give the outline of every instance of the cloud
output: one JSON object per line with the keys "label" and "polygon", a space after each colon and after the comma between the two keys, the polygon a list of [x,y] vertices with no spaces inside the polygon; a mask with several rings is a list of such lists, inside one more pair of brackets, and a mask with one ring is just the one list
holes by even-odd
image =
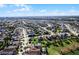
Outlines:
{"label": "cloud", "polygon": [[74,9],[76,7],[72,6],[71,8]]}
{"label": "cloud", "polygon": [[[33,11],[35,10],[31,8],[34,8],[29,6],[30,5],[17,4],[16,6],[17,8],[13,10],[7,12],[9,13],[13,13],[22,14],[19,12],[23,12],[24,16],[26,11],[27,12],[29,13],[26,15],[33,16],[37,15],[36,16],[38,15],[39,16],[74,16],[79,15],[79,11],[77,10],[73,7],[71,9],[67,10],[61,10],[57,9],[55,10],[51,10],[51,11],[47,9],[42,9],[37,11]],[[30,12],[28,12],[29,10]],[[30,11],[30,10],[31,10],[32,11]]]}
{"label": "cloud", "polygon": [[79,11],[77,10],[71,10],[67,12],[70,14],[73,15],[79,15]]}
{"label": "cloud", "polygon": [[28,5],[22,4],[15,4],[16,7],[26,7]]}
{"label": "cloud", "polygon": [[43,9],[41,10],[39,11],[41,12],[46,12],[48,10]]}
{"label": "cloud", "polygon": [[72,9],[68,11],[71,13],[79,13],[79,11],[77,10]]}
{"label": "cloud", "polygon": [[14,5],[18,7],[17,8],[13,10],[9,11],[8,12],[8,13],[17,12],[26,12],[31,10],[31,7],[27,5],[19,4]]}
{"label": "cloud", "polygon": [[79,11],[78,10],[70,9],[72,10],[62,11],[56,10],[58,11],[55,10],[51,12],[49,12],[50,15],[61,16],[68,16],[79,15]]}
{"label": "cloud", "polygon": [[[79,11],[74,9],[70,9],[72,10],[55,10],[49,11],[45,10],[47,11],[41,10],[40,11],[42,12],[37,13],[37,15],[42,16],[74,16],[79,15]],[[43,12],[44,12],[44,13],[43,14]]]}
{"label": "cloud", "polygon": [[6,6],[4,4],[0,4],[0,8],[2,8]]}
{"label": "cloud", "polygon": [[22,4],[15,4],[16,7],[23,8],[31,8],[31,6],[30,5]]}
{"label": "cloud", "polygon": [[15,11],[30,11],[31,10],[30,6],[22,4],[16,4],[17,7],[20,7],[14,10]]}
{"label": "cloud", "polygon": [[30,9],[28,8],[21,8],[13,10],[13,12],[24,11],[30,11]]}

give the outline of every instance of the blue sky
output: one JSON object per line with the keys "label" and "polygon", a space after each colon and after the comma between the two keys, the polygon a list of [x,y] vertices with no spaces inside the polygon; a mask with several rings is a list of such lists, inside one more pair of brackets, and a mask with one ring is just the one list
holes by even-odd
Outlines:
{"label": "blue sky", "polygon": [[20,16],[76,16],[77,15],[78,17],[79,13],[79,4],[0,4],[0,17],[5,17],[3,16],[7,17],[5,16],[10,17],[14,17],[17,16],[15,17]]}

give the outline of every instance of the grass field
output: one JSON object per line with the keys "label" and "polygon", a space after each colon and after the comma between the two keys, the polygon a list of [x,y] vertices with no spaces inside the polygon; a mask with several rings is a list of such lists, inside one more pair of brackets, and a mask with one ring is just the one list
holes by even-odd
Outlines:
{"label": "grass field", "polygon": [[[62,42],[59,42],[63,44],[63,46],[60,44],[58,42],[54,43],[55,45],[51,44],[50,47],[48,47],[48,53],[49,55],[58,55],[58,54],[63,54],[64,53],[64,54],[70,54],[71,56],[72,54],[76,54],[77,55],[79,54],[79,51],[78,50],[76,50],[77,47],[79,47],[79,43],[76,41],[76,39],[64,40]],[[70,51],[72,50],[72,51],[74,51],[73,53],[71,52]],[[75,50],[75,51],[74,50]],[[62,52],[62,53],[61,53]],[[69,53],[68,53],[69,52]]]}
{"label": "grass field", "polygon": [[79,55],[79,50],[74,50],[73,52],[69,52],[64,54],[65,55]]}

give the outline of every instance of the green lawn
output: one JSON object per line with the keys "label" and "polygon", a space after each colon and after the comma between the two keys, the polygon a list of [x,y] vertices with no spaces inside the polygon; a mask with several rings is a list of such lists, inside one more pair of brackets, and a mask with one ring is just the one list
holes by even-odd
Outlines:
{"label": "green lawn", "polygon": [[[74,44],[79,43],[75,40],[77,39],[73,39],[67,40],[69,39],[65,40],[62,40],[62,42],[56,42],[50,45],[50,47],[48,47],[48,51],[49,55],[53,55],[60,54],[61,50],[61,49],[66,48],[68,48],[72,46],[72,44]],[[73,54],[77,54],[78,55],[79,54],[79,50],[73,52],[75,53]],[[70,54],[69,53],[72,55],[73,53],[71,52],[70,52],[66,54]],[[62,45],[63,43],[63,47]]]}
{"label": "green lawn", "polygon": [[[77,39],[68,38],[70,39],[64,39],[60,41],[61,40],[57,41],[49,41],[45,39],[44,39],[41,41],[42,47],[46,47],[47,46],[48,54],[51,55],[57,55],[61,54],[61,49],[66,48],[72,47],[70,46],[77,44],[75,43],[79,43],[75,40]],[[36,37],[35,36],[32,40],[32,44],[34,44],[34,45],[38,43],[38,38]],[[79,55],[79,51],[74,51],[74,54],[75,54]],[[72,52],[68,52],[70,53],[66,53],[72,55],[73,53]],[[48,44],[49,45],[47,45],[47,44]],[[65,52],[65,51],[64,50],[64,52]]]}
{"label": "green lawn", "polygon": [[59,55],[60,53],[54,48],[53,48],[52,44],[48,49],[48,54],[51,55]]}
{"label": "green lawn", "polygon": [[32,40],[32,44],[34,44],[34,45],[38,43],[38,41],[37,37],[34,37]]}

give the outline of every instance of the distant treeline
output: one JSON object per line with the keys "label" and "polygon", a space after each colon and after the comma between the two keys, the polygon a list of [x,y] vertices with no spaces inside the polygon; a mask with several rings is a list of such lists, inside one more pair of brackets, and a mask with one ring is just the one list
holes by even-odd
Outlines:
{"label": "distant treeline", "polygon": [[69,21],[76,21],[74,20],[79,21],[79,16],[28,16],[26,17],[0,17],[0,20],[58,20],[56,21],[61,20],[66,21],[64,20]]}

